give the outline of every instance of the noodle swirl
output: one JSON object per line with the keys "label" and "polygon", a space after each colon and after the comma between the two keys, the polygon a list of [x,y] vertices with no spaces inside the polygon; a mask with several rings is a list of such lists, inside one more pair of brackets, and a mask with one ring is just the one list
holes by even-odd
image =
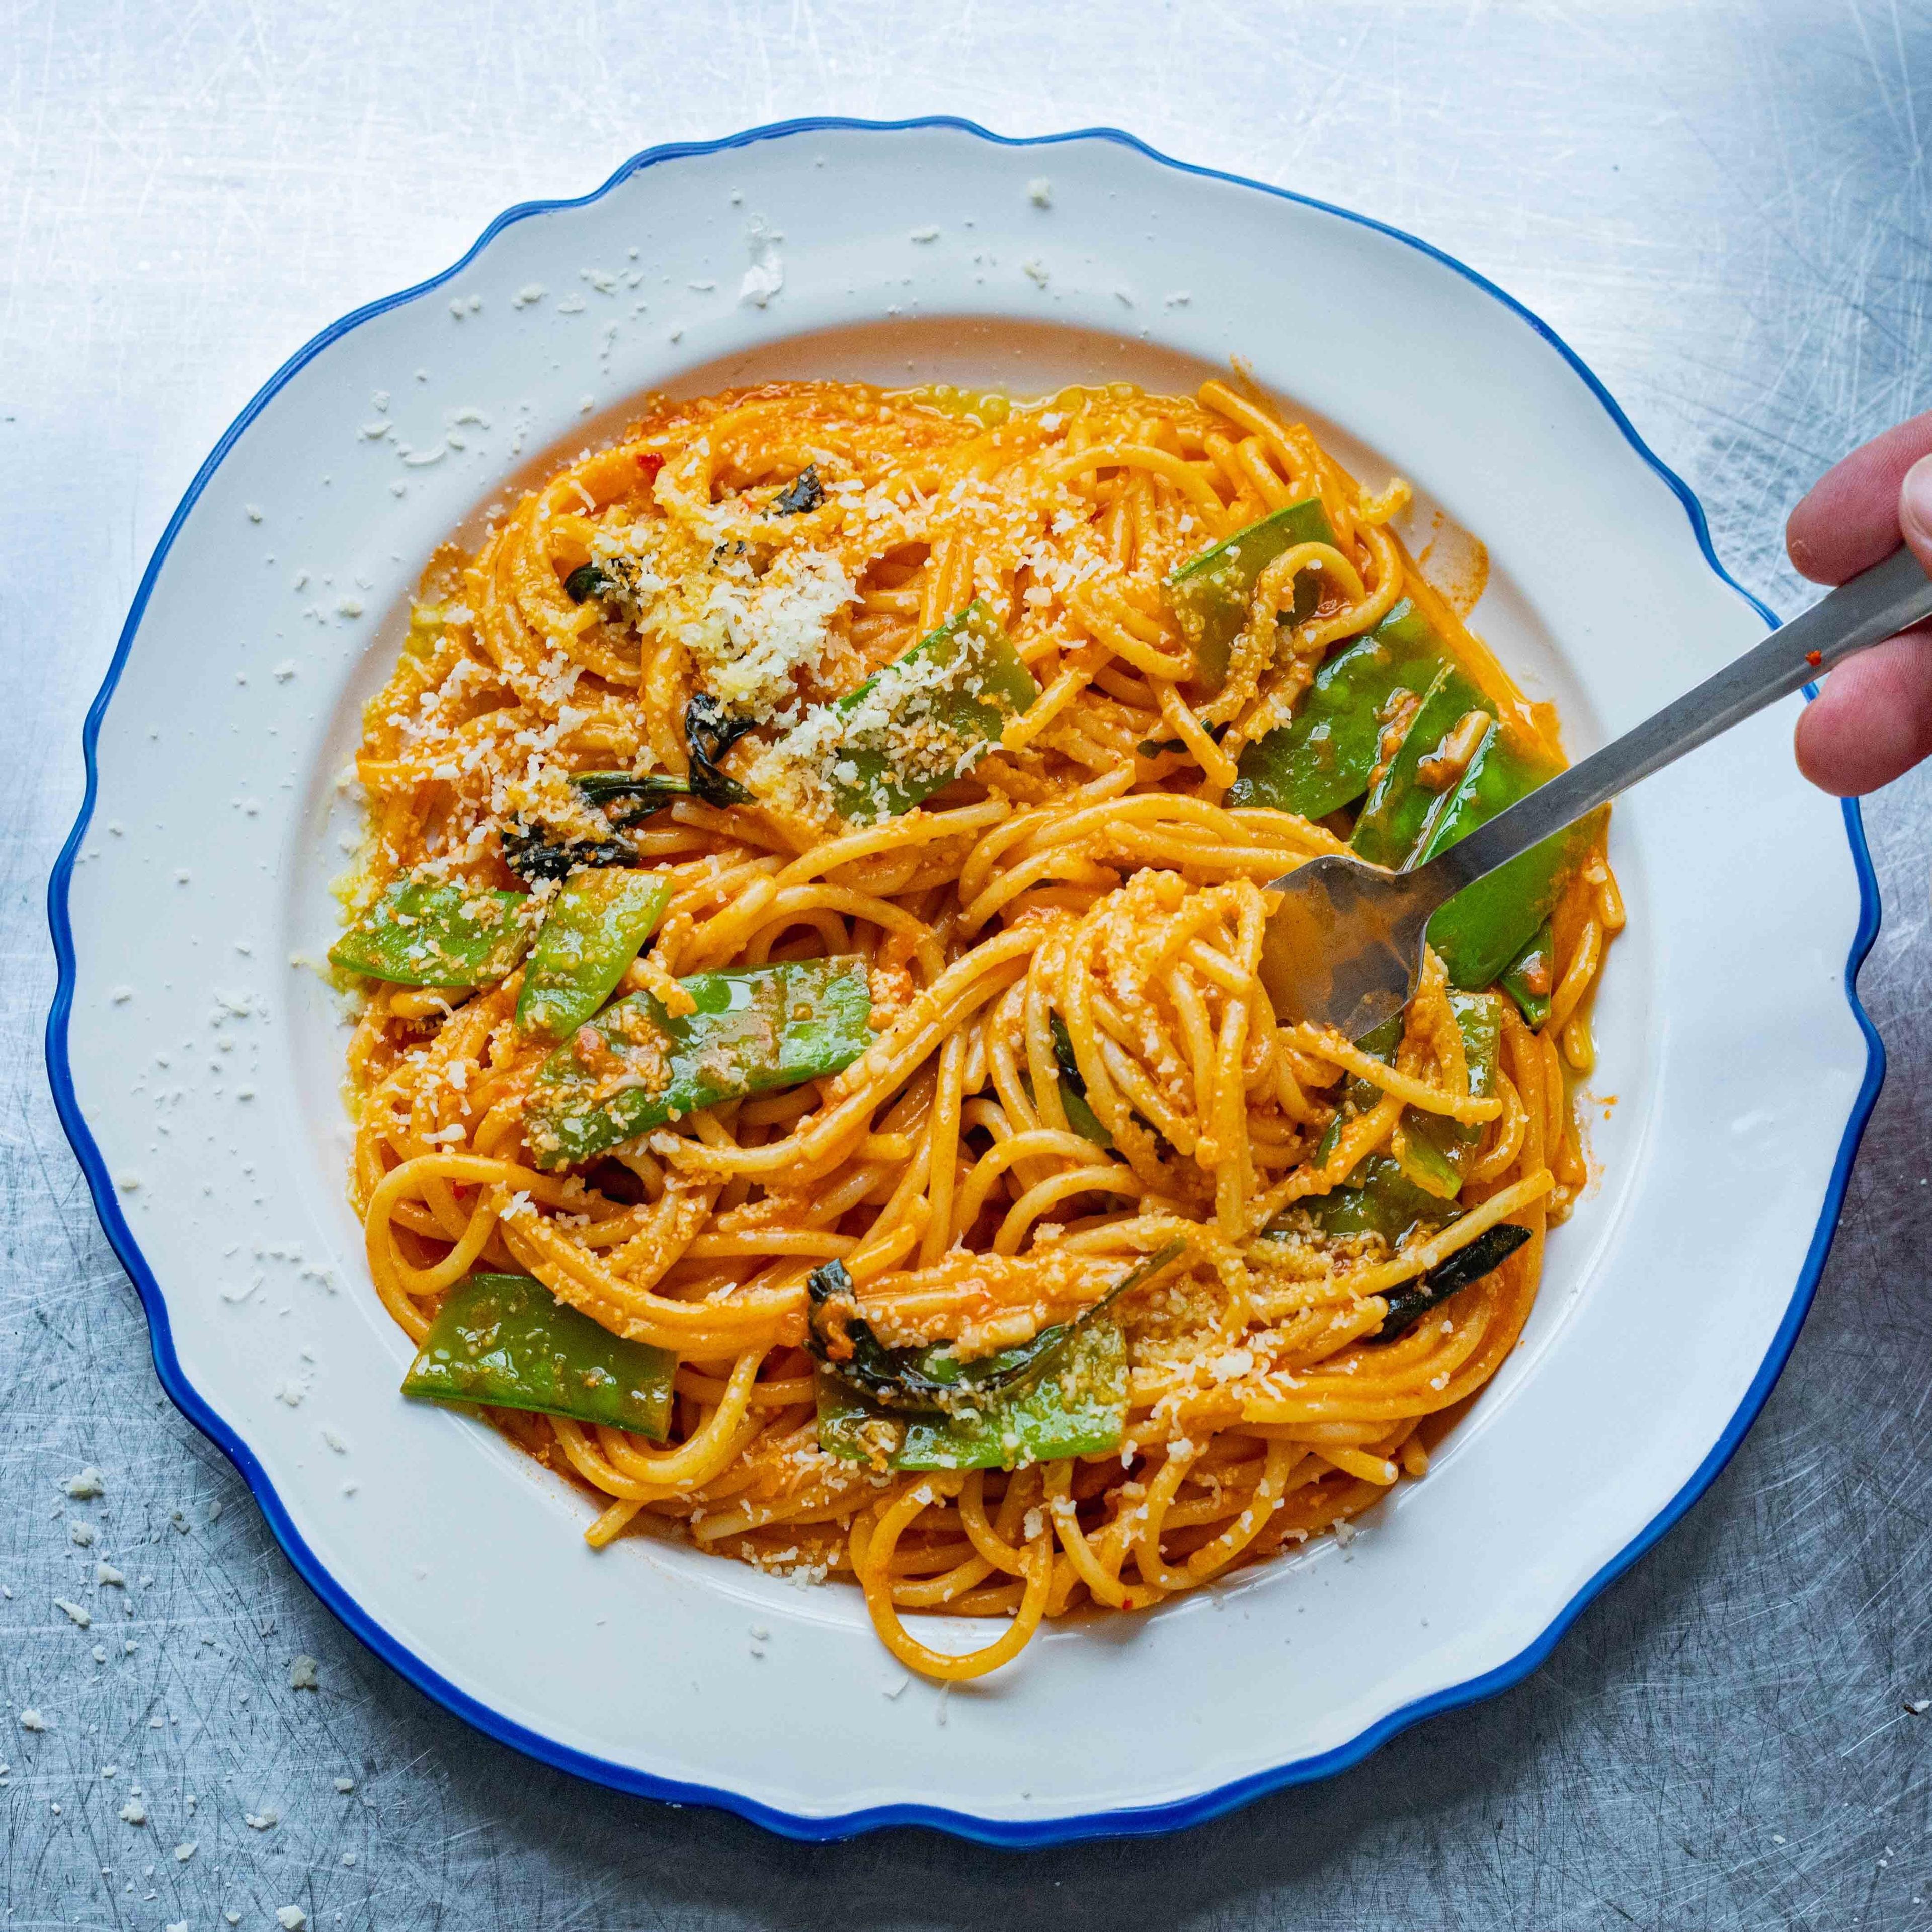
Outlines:
{"label": "noodle swirl", "polygon": [[[529,823],[598,835],[571,781],[590,770],[692,779],[686,707],[705,694],[767,725],[725,759],[740,791],[666,796],[628,834],[666,892],[656,934],[619,985],[673,1006],[692,974],[821,958],[858,961],[872,998],[869,1045],[840,1070],[672,1118],[593,1160],[544,1166],[526,1112],[552,1042],[518,1024],[524,968],[471,991],[376,984],[348,1052],[357,1137],[350,1178],[376,1293],[415,1341],[472,1270],[526,1274],[604,1330],[677,1357],[667,1443],[563,1415],[492,1411],[518,1442],[599,1496],[593,1544],[650,1526],[772,1569],[850,1575],[892,1654],[929,1677],[964,1680],[1010,1661],[1046,1620],[1086,1606],[1138,1612],[1351,1519],[1427,1462],[1452,1418],[1513,1348],[1533,1302],[1545,1239],[1588,1178],[1568,1088],[1594,1064],[1589,999],[1624,910],[1598,843],[1555,905],[1546,1016],[1534,1030],[1502,998],[1494,1079],[1478,1091],[1437,959],[1387,1055],[1276,1016],[1259,976],[1270,880],[1346,841],[1334,824],[1230,799],[1245,751],[1291,718],[1330,654],[1414,599],[1516,742],[1546,753],[1554,736],[1424,583],[1390,526],[1407,490],[1364,491],[1302,427],[1217,382],[1194,400],[1096,387],[1022,407],[991,398],[801,382],[655,406],[617,444],[574,460],[512,507],[472,556],[438,556],[392,680],[368,708],[357,763],[368,817],[352,912],[404,877],[513,892],[505,832]],[[968,1360],[1080,1320],[1137,1262],[1180,1252],[1109,1310],[1125,1336],[1126,1420],[1117,1448],[1003,1468],[907,1472],[828,1454],[816,1430],[811,1275],[836,1263],[864,1321],[889,1348],[950,1343]],[[760,781],[782,731],[812,718],[976,599],[994,614],[1040,694],[953,780],[911,811],[844,824]],[[1168,580],[1212,543],[1312,497],[1328,535],[1288,545],[1260,570],[1217,688],[1203,687]],[[1315,1211],[1374,1160],[1412,1167],[1423,1132],[1461,1136],[1460,1214],[1404,1234],[1336,1233]],[[1403,1290],[1503,1221],[1527,1242],[1391,1341],[1376,1339]],[[933,1610],[1004,1621],[992,1642],[962,1656],[931,1648],[903,1620]]]}

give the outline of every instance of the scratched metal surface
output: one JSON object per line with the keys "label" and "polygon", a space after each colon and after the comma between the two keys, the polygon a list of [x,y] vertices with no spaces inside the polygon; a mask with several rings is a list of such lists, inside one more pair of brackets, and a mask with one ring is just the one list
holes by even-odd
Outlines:
{"label": "scratched metal surface", "polygon": [[[512,200],[585,190],[636,148],[800,113],[958,111],[1011,133],[1118,122],[1172,152],[1333,196],[1432,238],[1516,292],[1569,338],[1709,507],[1725,562],[1775,603],[1796,595],[1778,547],[1782,509],[1828,459],[1932,397],[1932,207],[1921,129],[1932,123],[1932,12],[1905,4],[1560,6],[1207,4],[698,4],[636,13],[560,0],[537,10],[350,0],[146,8],[15,2],[0,10],[0,647],[12,715],[1,778],[0,1585],[0,1891],[6,1927],[268,1927],[290,1904],[322,1928],[1063,1926],[1666,1928],[1932,1926],[1932,1727],[1901,1704],[1932,1694],[1928,1132],[1928,783],[1909,780],[1868,811],[1888,919],[1862,984],[1892,1060],[1817,1307],[1763,1419],[1707,1498],[1517,1690],[1409,1732],[1353,1773],[1171,1840],[1010,1856],[913,1832],[802,1849],[722,1816],[618,1798],[527,1763],[448,1718],[365,1654],[298,1582],[231,1469],[160,1395],[136,1298],[100,1234],[45,1091],[39,1033],[53,980],[40,896],[81,791],[77,733],[143,563],[201,455],[280,358],[345,309],[444,266]],[[70,1502],[56,1481],[92,1463],[106,1494]],[[317,1689],[290,1689],[296,1655],[317,1659]]]}

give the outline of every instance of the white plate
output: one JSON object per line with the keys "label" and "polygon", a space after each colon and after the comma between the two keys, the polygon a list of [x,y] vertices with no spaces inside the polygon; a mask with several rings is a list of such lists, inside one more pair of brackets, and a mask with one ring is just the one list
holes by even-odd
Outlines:
{"label": "white plate", "polygon": [[[850,1588],[807,1591],[655,1540],[588,1551],[584,1501],[469,1420],[397,1396],[408,1347],[371,1292],[344,1186],[339,1021],[308,958],[328,944],[357,708],[391,664],[411,586],[429,549],[525,477],[615,425],[635,394],[791,374],[1004,384],[1018,393],[1105,376],[1184,388],[1236,356],[1375,477],[1399,468],[1424,501],[1488,543],[1494,570],[1474,621],[1532,692],[1559,698],[1573,753],[1627,727],[1761,634],[1763,618],[1717,568],[1698,510],[1574,356],[1501,292],[1429,248],[1342,212],[1172,163],[1105,132],[1018,143],[938,121],[892,128],[804,123],[640,157],[586,200],[512,210],[456,269],[334,325],[276,374],[212,453],[166,530],[87,725],[89,791],[50,892],[62,975],[48,1037],[55,1092],[110,1236],[145,1298],[164,1385],[240,1467],[302,1574],[379,1654],[478,1726],[547,1760],[635,1792],[717,1803],[802,1838],[917,1821],[1010,1844],[1174,1826],[1355,1761],[1401,1725],[1524,1676],[1588,1597],[1672,1522],[1719,1468],[1766,1396],[1813,1292],[1882,1058],[1849,987],[1878,914],[1857,823],[1796,778],[1782,706],[1654,781],[1617,808],[1612,847],[1631,911],[1599,1000],[1601,1181],[1556,1238],[1527,1337],[1423,1484],[1402,1486],[1346,1552],[1329,1540],[1149,1616],[1069,1622],[994,1679],[950,1694],[900,1682]],[[762,306],[740,290],[758,267],[783,278]]]}

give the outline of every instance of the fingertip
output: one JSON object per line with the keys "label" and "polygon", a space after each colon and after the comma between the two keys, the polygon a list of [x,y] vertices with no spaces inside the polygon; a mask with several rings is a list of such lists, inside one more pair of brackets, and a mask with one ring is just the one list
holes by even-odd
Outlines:
{"label": "fingertip", "polygon": [[1828,724],[1821,730],[1817,720],[1818,705],[1822,698],[1806,706],[1795,722],[1793,736],[1793,754],[1801,776],[1817,788],[1837,797],[1856,795],[1845,787],[1834,754],[1834,736]]}
{"label": "fingertip", "polygon": [[1838,797],[1862,796],[1892,782],[1932,752],[1932,638],[1922,627],[1902,634],[1846,661],[1827,677],[1818,696],[1800,716],[1794,730],[1794,753],[1800,772],[1809,782]]}
{"label": "fingertip", "polygon": [[1833,527],[1830,504],[1832,473],[1828,472],[1794,506],[1787,516],[1784,531],[1785,548],[1793,568],[1810,580],[1823,582],[1833,580],[1828,541]]}
{"label": "fingertip", "polygon": [[1900,484],[1898,506],[1900,533],[1922,566],[1932,573],[1932,454],[1918,460],[1904,475]]}
{"label": "fingertip", "polygon": [[[1790,512],[1786,526],[1786,548],[1794,568],[1813,581],[1838,584],[1883,559],[1898,545],[1902,514],[1901,487],[1908,472],[1932,452],[1932,411],[1928,411],[1881,434],[1852,453],[1822,476]],[[1932,520],[1928,520],[1928,548],[1932,548]]]}

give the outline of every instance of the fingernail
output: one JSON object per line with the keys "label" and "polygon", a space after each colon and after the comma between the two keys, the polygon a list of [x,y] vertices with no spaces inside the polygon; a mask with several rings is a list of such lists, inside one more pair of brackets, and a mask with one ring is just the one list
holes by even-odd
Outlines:
{"label": "fingernail", "polygon": [[1900,487],[1899,518],[1901,532],[1910,545],[1923,558],[1932,545],[1932,454],[1919,459],[1906,474]]}

